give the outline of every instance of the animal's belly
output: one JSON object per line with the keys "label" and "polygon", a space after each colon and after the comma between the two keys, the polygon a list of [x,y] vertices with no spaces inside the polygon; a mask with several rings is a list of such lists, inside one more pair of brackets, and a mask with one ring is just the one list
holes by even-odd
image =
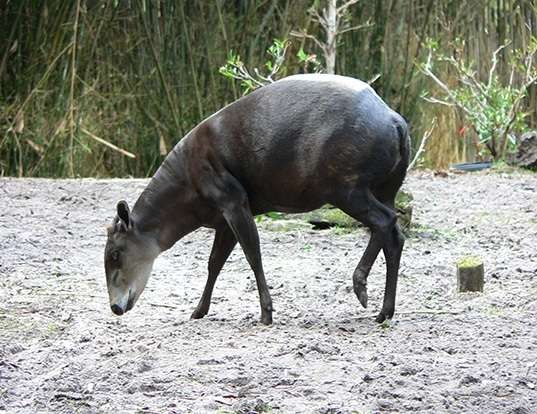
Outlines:
{"label": "animal's belly", "polygon": [[249,200],[252,211],[256,214],[260,214],[270,211],[275,211],[287,213],[300,213],[310,211],[319,208],[328,202],[326,194],[321,189],[313,193],[295,192],[291,189],[285,193],[268,191],[260,192],[256,192],[249,194]]}

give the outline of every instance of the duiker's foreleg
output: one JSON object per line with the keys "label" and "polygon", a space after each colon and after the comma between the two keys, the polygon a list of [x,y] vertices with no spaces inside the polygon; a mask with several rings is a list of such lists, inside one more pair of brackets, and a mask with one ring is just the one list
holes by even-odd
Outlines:
{"label": "duiker's foreleg", "polygon": [[[367,292],[367,278],[372,266],[376,259],[380,251],[391,238],[391,233],[396,221],[396,216],[394,211],[378,201],[372,193],[366,188],[355,188],[339,200],[336,206],[368,227],[371,231],[371,236],[367,247],[353,275],[353,285],[355,293],[362,306],[366,307],[368,299]],[[390,281],[390,290],[394,284]],[[380,315],[384,313],[384,308]]]}
{"label": "duiker's foreleg", "polygon": [[212,171],[209,167],[207,175],[201,177],[201,184],[202,194],[213,203],[221,213],[241,246],[250,265],[255,275],[260,299],[261,311],[261,322],[268,325],[272,323],[272,301],[265,278],[261,258],[259,237],[253,216],[249,205],[247,193],[239,182],[230,174],[226,171]]}
{"label": "duiker's foreleg", "polygon": [[218,276],[227,259],[235,246],[237,241],[230,227],[224,222],[222,226],[216,229],[215,236],[208,264],[208,278],[201,298],[196,308],[192,314],[191,319],[197,319],[202,318],[208,313],[210,305],[213,289]]}
{"label": "duiker's foreleg", "polygon": [[265,278],[261,258],[259,238],[255,222],[247,202],[239,204],[238,203],[225,209],[223,213],[226,220],[236,236],[255,275],[259,294],[261,309],[261,322],[266,325],[272,324],[272,301]]}

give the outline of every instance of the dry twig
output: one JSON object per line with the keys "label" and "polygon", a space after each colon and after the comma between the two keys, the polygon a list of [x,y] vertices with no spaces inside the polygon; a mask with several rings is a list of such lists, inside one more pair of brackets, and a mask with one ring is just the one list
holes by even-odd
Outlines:
{"label": "dry twig", "polygon": [[416,164],[424,151],[427,140],[429,139],[436,125],[437,118],[435,117],[432,122],[431,124],[431,128],[427,131],[425,132],[423,136],[419,147],[413,159],[409,165],[407,169],[407,171],[411,170]]}

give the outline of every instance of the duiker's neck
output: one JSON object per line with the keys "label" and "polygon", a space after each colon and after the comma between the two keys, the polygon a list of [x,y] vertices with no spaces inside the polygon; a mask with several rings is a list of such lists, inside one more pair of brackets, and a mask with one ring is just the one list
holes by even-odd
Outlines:
{"label": "duiker's neck", "polygon": [[155,237],[162,251],[169,249],[182,237],[200,227],[192,206],[195,196],[193,188],[189,185],[190,181],[188,174],[187,162],[189,162],[185,159],[182,142],[170,152],[136,202],[133,209],[133,217],[136,224],[141,231]]}

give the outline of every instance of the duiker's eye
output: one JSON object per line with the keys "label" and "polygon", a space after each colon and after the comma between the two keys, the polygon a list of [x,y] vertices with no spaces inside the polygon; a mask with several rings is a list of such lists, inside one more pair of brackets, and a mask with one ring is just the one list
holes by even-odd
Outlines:
{"label": "duiker's eye", "polygon": [[119,259],[119,251],[116,250],[111,253],[111,259],[115,262],[117,262]]}

